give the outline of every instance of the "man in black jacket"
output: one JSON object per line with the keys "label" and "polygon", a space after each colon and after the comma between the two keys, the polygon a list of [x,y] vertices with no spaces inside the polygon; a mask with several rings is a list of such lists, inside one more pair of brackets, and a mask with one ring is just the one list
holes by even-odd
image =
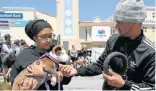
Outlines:
{"label": "man in black jacket", "polygon": [[[60,65],[60,70],[64,72],[62,73],[66,76],[73,76],[77,75],[84,76],[93,76],[97,75],[102,74],[105,80],[108,84],[104,84],[103,86],[103,90],[111,90],[115,88],[121,90],[144,90],[155,89],[155,46],[144,36],[143,31],[141,28],[142,24],[146,17],[146,13],[144,4],[143,0],[121,0],[117,5],[114,14],[114,19],[116,22],[116,27],[118,30],[120,35],[115,35],[111,36],[107,42],[107,43],[106,47],[104,51],[97,61],[97,62],[86,67],[81,67],[76,69],[71,66],[65,65]],[[108,75],[103,72],[103,68],[102,66],[104,62],[106,57],[111,53],[116,51],[120,52],[124,54],[125,54],[128,60],[128,66],[126,74],[126,79],[122,78],[123,77],[116,73],[111,70],[109,70],[109,75]]]}

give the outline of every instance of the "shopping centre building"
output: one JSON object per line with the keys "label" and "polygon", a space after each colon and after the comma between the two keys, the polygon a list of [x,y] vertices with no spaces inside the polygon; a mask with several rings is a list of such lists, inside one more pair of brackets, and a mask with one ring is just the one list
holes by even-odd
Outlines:
{"label": "shopping centre building", "polygon": [[[80,49],[83,44],[89,48],[96,47],[104,47],[106,42],[111,35],[119,32],[113,27],[115,27],[115,23],[112,18],[112,16],[111,16],[104,20],[101,20],[98,16],[93,19],[94,20],[88,21],[80,21],[79,18],[79,7],[78,0],[56,0],[56,16],[50,15],[38,10],[34,8],[26,7],[3,7],[3,8],[0,12],[0,39],[2,40],[4,35],[7,33],[11,34],[13,42],[16,39],[23,39],[30,45],[34,44],[34,42],[27,37],[24,30],[26,25],[27,24],[29,20],[39,19],[43,19],[50,23],[52,26],[57,40],[57,36],[60,35],[61,45],[65,46],[66,49],[71,49],[71,46],[74,45],[76,46],[76,49]],[[153,42],[156,40],[155,35],[154,35],[156,31],[155,26],[156,21],[155,18],[156,17],[155,13],[156,7],[147,7],[147,17],[142,27],[147,38]]]}

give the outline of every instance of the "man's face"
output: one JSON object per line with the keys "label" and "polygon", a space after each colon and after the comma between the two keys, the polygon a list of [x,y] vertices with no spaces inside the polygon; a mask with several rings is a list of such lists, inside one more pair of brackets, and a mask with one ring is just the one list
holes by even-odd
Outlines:
{"label": "man's face", "polygon": [[116,21],[116,25],[115,28],[118,29],[120,35],[126,37],[130,36],[128,35],[133,31],[131,31],[134,25],[134,23],[128,22],[124,22]]}

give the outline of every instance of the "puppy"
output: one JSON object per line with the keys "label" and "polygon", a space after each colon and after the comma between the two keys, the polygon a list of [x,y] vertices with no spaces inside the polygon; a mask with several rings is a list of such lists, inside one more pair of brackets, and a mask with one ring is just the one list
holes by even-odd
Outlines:
{"label": "puppy", "polygon": [[[54,77],[57,78],[57,71],[55,70],[56,68],[55,69],[56,65],[55,67],[56,63],[55,64],[54,60],[57,61],[56,59],[53,59],[53,60],[46,56],[42,58],[37,61],[42,62],[44,70],[47,72],[51,73],[53,77],[52,77],[51,81],[53,86],[54,85],[55,85],[57,80],[55,79],[54,78]],[[28,68],[26,68],[18,74],[14,80],[12,87],[12,90],[20,90],[20,87],[18,85],[20,82],[21,81],[27,78],[28,77],[24,75],[29,73],[30,72],[26,69]],[[39,84],[37,84],[37,86],[32,88],[32,90],[34,90],[38,89],[39,86],[43,84],[45,79],[44,79],[41,77],[29,77],[37,80]],[[55,55],[50,52],[49,55],[53,57],[54,58],[56,58],[53,56]],[[63,75],[60,75],[60,80],[64,79],[63,78]],[[36,61],[33,63],[37,64],[39,62]]]}

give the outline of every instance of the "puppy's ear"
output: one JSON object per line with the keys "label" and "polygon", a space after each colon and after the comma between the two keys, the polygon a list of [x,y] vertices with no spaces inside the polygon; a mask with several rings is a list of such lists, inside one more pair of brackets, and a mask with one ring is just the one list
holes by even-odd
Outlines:
{"label": "puppy's ear", "polygon": [[61,47],[62,49],[61,45],[55,45],[52,50],[53,53],[55,53],[56,48]]}
{"label": "puppy's ear", "polygon": [[33,39],[36,43],[37,40],[37,37],[35,36],[34,35]]}
{"label": "puppy's ear", "polygon": [[56,54],[52,51],[51,50],[50,55],[56,59],[57,59]]}

